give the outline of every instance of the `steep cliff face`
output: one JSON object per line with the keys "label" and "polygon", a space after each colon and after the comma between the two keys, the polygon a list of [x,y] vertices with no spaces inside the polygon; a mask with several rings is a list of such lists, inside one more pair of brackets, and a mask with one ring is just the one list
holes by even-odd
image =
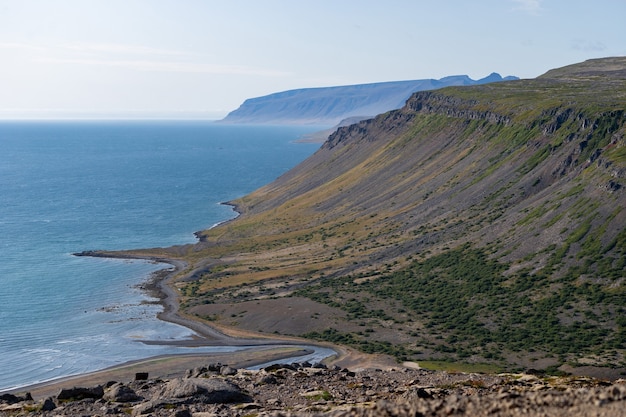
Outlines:
{"label": "steep cliff face", "polygon": [[494,73],[480,80],[473,80],[466,75],[445,77],[439,80],[430,79],[366,84],[357,85],[293,90],[271,94],[266,96],[248,99],[237,109],[228,114],[222,122],[231,123],[266,124],[313,124],[334,126],[344,119],[351,117],[369,118],[384,112],[402,107],[409,96],[416,91],[431,90],[449,86],[474,85],[516,79],[510,76],[503,79],[499,74]]}
{"label": "steep cliff face", "polygon": [[[626,345],[626,321],[621,319],[626,309],[626,62],[624,58],[590,62],[546,74],[536,79],[415,93],[402,108],[337,130],[313,156],[272,183],[235,202],[242,214],[237,220],[201,234],[203,241],[194,252],[229,265],[228,277],[206,270],[196,275],[196,283],[214,302],[238,300],[212,290],[216,276],[248,285],[248,299],[262,299],[263,292],[253,284],[286,280],[284,295],[296,293],[347,312],[350,335],[319,331],[309,335],[385,351],[385,343],[404,346],[396,356],[415,358],[466,358],[521,363],[524,357],[559,357],[551,363],[567,360],[623,364]],[[354,320],[368,324],[376,334],[359,335]]]}

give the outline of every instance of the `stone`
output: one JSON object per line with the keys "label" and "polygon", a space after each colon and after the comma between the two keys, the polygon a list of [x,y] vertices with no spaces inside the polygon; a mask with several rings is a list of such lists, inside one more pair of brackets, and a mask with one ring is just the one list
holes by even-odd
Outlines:
{"label": "stone", "polygon": [[133,416],[148,414],[153,413],[156,408],[156,403],[151,401],[147,401],[149,402],[142,403],[134,407],[132,413]]}
{"label": "stone", "polygon": [[263,375],[257,380],[257,384],[277,384],[278,382],[277,378],[273,375]]}
{"label": "stone", "polygon": [[288,369],[286,370],[296,371],[296,369],[294,366],[287,364],[272,364],[262,369],[266,372],[274,372],[279,370]]}
{"label": "stone", "polygon": [[150,373],[144,372],[139,372],[135,374],[135,381],[143,381],[148,380],[149,374]]}
{"label": "stone", "polygon": [[192,413],[187,409],[177,410],[173,415],[173,417],[192,417]]}
{"label": "stone", "polygon": [[56,408],[56,404],[55,403],[51,397],[49,397],[45,399],[41,407],[41,410],[44,411],[51,411],[55,409]]}
{"label": "stone", "polygon": [[0,395],[0,403],[11,404],[15,404],[26,401],[32,401],[33,399],[30,393],[27,393],[22,396],[12,395],[14,394],[6,393],[8,394],[4,394]]}
{"label": "stone", "polygon": [[224,376],[232,376],[237,374],[238,370],[227,365],[224,365],[220,370],[220,374]]}
{"label": "stone", "polygon": [[185,403],[198,402],[208,404],[242,402],[247,402],[249,399],[238,386],[230,382],[216,378],[207,379],[201,378],[188,378],[184,379],[178,378],[168,382],[163,390],[158,396],[160,398],[170,398],[177,399]]}
{"label": "stone", "polygon": [[104,390],[102,386],[97,386],[89,388],[79,387],[75,387],[67,389],[61,389],[57,397],[57,401],[75,401],[85,399],[98,399],[102,398],[104,394]]}
{"label": "stone", "polygon": [[209,372],[214,372],[218,373],[222,367],[223,365],[222,364],[218,362],[219,363],[213,363],[209,364],[207,368]]}
{"label": "stone", "polygon": [[105,400],[113,402],[135,402],[141,399],[132,388],[120,383],[116,383],[107,389],[103,397]]}

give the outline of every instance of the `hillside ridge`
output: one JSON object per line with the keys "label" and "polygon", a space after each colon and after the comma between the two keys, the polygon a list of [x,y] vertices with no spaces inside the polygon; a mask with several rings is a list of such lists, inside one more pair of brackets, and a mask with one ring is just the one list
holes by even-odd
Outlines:
{"label": "hillside ridge", "polygon": [[582,370],[594,365],[626,373],[626,76],[626,58],[611,58],[558,69],[538,78],[414,93],[403,107],[337,130],[312,156],[270,184],[231,203],[241,214],[237,219],[198,234],[200,243],[162,250],[167,256],[184,258],[191,266],[178,284],[185,312],[202,320],[257,332],[286,334],[352,346],[363,351],[390,354],[401,360],[424,361],[435,360],[488,363],[507,369],[528,368]]}

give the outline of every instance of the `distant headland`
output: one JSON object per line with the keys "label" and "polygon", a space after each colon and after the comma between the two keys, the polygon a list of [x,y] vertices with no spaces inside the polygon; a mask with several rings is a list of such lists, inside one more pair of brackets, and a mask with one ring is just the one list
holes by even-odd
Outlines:
{"label": "distant headland", "polygon": [[345,119],[353,118],[364,119],[402,107],[410,96],[417,91],[432,90],[450,86],[464,86],[484,84],[519,79],[514,76],[503,77],[495,72],[484,78],[475,81],[466,75],[449,76],[439,79],[428,79],[386,82],[341,86],[297,89],[270,94],[265,96],[247,99],[239,108],[231,112],[219,122],[237,124],[305,124],[325,126],[335,126]]}

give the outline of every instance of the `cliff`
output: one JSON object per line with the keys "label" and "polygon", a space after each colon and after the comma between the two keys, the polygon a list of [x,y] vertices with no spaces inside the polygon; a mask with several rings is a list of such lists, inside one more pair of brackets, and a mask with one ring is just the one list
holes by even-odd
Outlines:
{"label": "cliff", "polygon": [[516,77],[502,78],[499,74],[494,73],[480,80],[473,80],[466,75],[445,77],[439,80],[430,79],[390,82],[320,88],[311,88],[286,91],[246,100],[239,108],[229,113],[222,123],[272,124],[310,124],[334,126],[344,119],[352,117],[368,118],[384,112],[402,107],[410,95],[417,91],[438,89],[448,86],[473,85],[515,79]]}

